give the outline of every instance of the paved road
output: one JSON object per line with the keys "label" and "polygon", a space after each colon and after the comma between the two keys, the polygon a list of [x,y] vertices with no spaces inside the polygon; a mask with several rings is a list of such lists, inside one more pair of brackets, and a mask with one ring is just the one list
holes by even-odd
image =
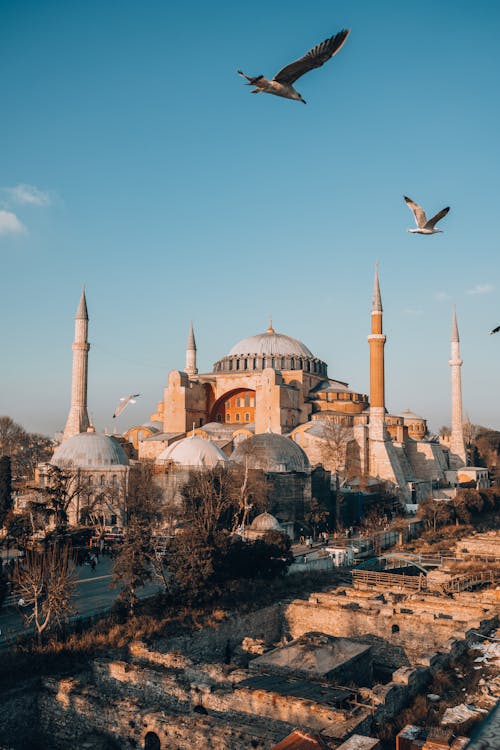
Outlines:
{"label": "paved road", "polygon": [[[77,571],[78,582],[73,601],[73,605],[77,612],[77,617],[88,617],[109,610],[117,596],[119,589],[110,587],[112,561],[107,557],[102,557],[93,572],[90,566],[78,566]],[[18,635],[26,631],[26,627],[21,613],[18,607],[3,607],[0,611],[0,648],[5,647]],[[141,598],[151,596],[159,590],[160,586],[155,583],[149,583],[136,594]]]}

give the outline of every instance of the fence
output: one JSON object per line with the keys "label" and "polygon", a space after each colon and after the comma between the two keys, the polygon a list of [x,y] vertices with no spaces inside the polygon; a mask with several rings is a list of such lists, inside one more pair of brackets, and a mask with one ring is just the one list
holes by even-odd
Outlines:
{"label": "fence", "polygon": [[411,591],[420,591],[427,590],[427,581],[426,576],[422,574],[414,576],[403,574],[394,574],[376,571],[360,570],[352,570],[352,577],[353,585],[362,587],[381,586],[391,588],[399,588]]}

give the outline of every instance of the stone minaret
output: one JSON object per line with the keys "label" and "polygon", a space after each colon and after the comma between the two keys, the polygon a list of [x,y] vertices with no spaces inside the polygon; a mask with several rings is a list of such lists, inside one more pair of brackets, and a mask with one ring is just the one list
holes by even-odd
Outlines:
{"label": "stone minaret", "polygon": [[378,263],[375,272],[371,314],[371,333],[368,337],[370,352],[370,409],[368,435],[369,456],[368,461],[370,475],[391,482],[400,497],[408,502],[410,496],[407,481],[397,453],[386,428],[384,353],[386,337],[383,333],[382,320],[383,311],[379,285],[378,268]]}
{"label": "stone minaret", "polygon": [[466,465],[466,451],[463,430],[462,407],[461,368],[463,361],[460,356],[460,342],[456,314],[454,309],[452,323],[451,346],[451,356],[449,363],[451,370],[451,389],[452,411],[450,446],[450,468],[458,468]]}
{"label": "stone minaret", "polygon": [[75,338],[72,346],[73,354],[71,401],[70,409],[64,431],[63,440],[85,431],[89,428],[89,419],[87,409],[88,354],[90,346],[87,340],[88,334],[88,315],[85,294],[83,289],[75,319]]}
{"label": "stone minaret", "polygon": [[190,326],[187,344],[186,349],[186,361],[185,372],[191,377],[197,374],[198,370],[196,364],[196,345],[193,328],[192,322],[190,322]]}
{"label": "stone minaret", "polygon": [[385,419],[385,384],[384,361],[384,348],[387,337],[383,334],[382,321],[383,311],[379,285],[378,268],[378,263],[375,272],[371,314],[371,333],[368,337],[370,352],[370,438],[377,440],[382,440],[386,438]]}

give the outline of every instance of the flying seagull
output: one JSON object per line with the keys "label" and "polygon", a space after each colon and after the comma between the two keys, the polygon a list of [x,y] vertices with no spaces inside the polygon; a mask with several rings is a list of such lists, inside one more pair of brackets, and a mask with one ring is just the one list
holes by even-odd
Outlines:
{"label": "flying seagull", "polygon": [[430,234],[439,233],[443,231],[434,227],[449,211],[450,207],[444,208],[428,220],[424,211],[419,205],[406,196],[404,196],[404,199],[414,215],[417,226],[417,229],[408,229],[407,231],[411,233]]}
{"label": "flying seagull", "polygon": [[112,418],[116,418],[126,407],[130,403],[132,404],[136,402],[135,399],[141,395],[139,394],[130,394],[129,396],[120,398],[120,402],[115,411]]}
{"label": "flying seagull", "polygon": [[276,74],[272,80],[268,80],[262,75],[251,77],[238,70],[238,74],[247,79],[248,85],[255,86],[251,93],[257,93],[262,92],[276,95],[281,97],[300,101],[306,103],[299,92],[294,89],[293,83],[310,70],[321,66],[338,52],[345,42],[351,30],[343,29],[335,35],[312,48],[307,54],[286,66]]}
{"label": "flying seagull", "polygon": [[490,336],[492,334],[494,334],[500,331],[500,325],[496,327],[490,332]]}

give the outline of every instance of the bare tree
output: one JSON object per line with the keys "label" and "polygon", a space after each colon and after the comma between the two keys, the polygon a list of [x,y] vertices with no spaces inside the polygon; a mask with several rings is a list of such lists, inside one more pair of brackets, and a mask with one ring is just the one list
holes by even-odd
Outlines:
{"label": "bare tree", "polygon": [[33,624],[40,640],[44,632],[54,627],[61,627],[74,612],[71,599],[76,583],[75,567],[69,553],[69,547],[53,545],[45,553],[39,553],[34,550],[27,550],[25,558],[17,564],[14,575],[14,583],[16,592],[20,598],[21,609],[27,626]]}
{"label": "bare tree", "polygon": [[197,531],[207,539],[213,538],[219,530],[231,528],[237,502],[235,498],[235,476],[232,471],[224,467],[216,466],[216,467],[194,472],[190,476],[188,481],[182,489],[183,503],[183,518],[185,525]]}
{"label": "bare tree", "polygon": [[113,566],[112,586],[121,585],[120,599],[128,604],[130,614],[133,614],[137,599],[136,590],[153,577],[153,573],[157,571],[154,541],[155,537],[153,533],[158,526],[161,518],[161,509],[159,503],[160,490],[154,482],[152,467],[146,464],[135,466],[129,477],[126,500],[126,526],[124,540]]}
{"label": "bare tree", "polygon": [[351,458],[349,449],[350,445],[353,441],[353,430],[348,418],[344,415],[328,415],[321,419],[320,423],[322,427],[322,436],[323,443],[321,451],[321,456],[324,466],[333,472],[347,478],[351,478],[355,476],[359,473],[359,467],[353,461],[349,460]]}
{"label": "bare tree", "polygon": [[232,530],[234,532],[246,527],[250,514],[257,514],[263,512],[268,509],[269,505],[268,493],[269,489],[266,477],[264,471],[249,469],[249,460],[246,460],[244,466],[238,466],[232,470],[233,474],[234,483],[232,488],[235,507],[233,515]]}
{"label": "bare tree", "polygon": [[12,474],[14,479],[33,479],[36,466],[39,462],[47,460],[51,453],[53,445],[50,439],[39,434],[26,432],[23,427],[7,416],[0,416],[0,456],[10,456],[12,464]]}
{"label": "bare tree", "polygon": [[77,522],[79,520],[81,499],[89,495],[91,488],[89,477],[70,467],[62,467],[50,465],[47,470],[45,485],[40,491],[44,500],[47,513],[54,517],[56,529],[60,531],[65,530],[68,522],[68,510],[74,502]]}

